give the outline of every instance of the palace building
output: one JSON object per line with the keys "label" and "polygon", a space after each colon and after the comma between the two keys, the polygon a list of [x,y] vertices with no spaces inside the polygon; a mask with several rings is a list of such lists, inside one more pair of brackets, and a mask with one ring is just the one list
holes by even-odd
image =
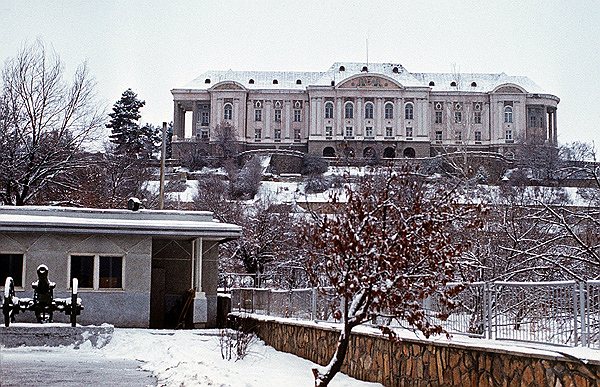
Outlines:
{"label": "palace building", "polygon": [[[459,149],[499,153],[507,157],[514,157],[517,146],[522,144],[557,147],[557,124],[556,113],[559,97],[545,92],[528,77],[477,73],[412,73],[399,64],[383,63],[336,63],[324,72],[208,71],[185,86],[171,90],[174,100],[173,147],[195,141],[215,143],[223,126],[232,127],[239,150],[268,149],[291,149],[327,157],[403,158],[426,157]],[[191,136],[185,137],[186,119],[191,119]]]}

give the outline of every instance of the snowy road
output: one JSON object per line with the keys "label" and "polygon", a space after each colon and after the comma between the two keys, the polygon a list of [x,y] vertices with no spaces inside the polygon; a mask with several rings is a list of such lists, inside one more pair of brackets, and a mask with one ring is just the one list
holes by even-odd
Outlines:
{"label": "snowy road", "polygon": [[125,386],[140,387],[149,385],[156,386],[156,379],[150,372],[139,370],[140,362],[127,359],[114,359],[103,357],[88,351],[51,347],[38,347],[33,348],[21,347],[17,348],[0,348],[0,386],[58,386],[73,387],[85,385],[92,386]]}
{"label": "snowy road", "polygon": [[[113,338],[109,344],[99,349],[85,343],[78,349],[71,347],[25,347],[0,349],[1,386],[31,386],[35,385],[68,386],[138,386],[148,385],[173,386],[264,387],[274,386],[301,387],[315,385],[311,370],[315,364],[290,354],[279,352],[257,340],[250,344],[247,355],[243,360],[229,361],[222,359],[218,330],[187,330],[181,331],[115,328]],[[329,386],[336,387],[380,386],[382,385],[358,381],[343,374],[338,374]],[[45,382],[45,377],[51,377],[51,382]]]}

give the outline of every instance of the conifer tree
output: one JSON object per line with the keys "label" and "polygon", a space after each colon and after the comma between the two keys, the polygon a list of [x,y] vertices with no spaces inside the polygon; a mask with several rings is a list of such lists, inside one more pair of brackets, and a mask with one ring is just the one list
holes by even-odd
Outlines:
{"label": "conifer tree", "polygon": [[150,156],[155,147],[155,144],[158,138],[157,129],[149,124],[141,126],[137,122],[141,116],[139,110],[145,105],[145,101],[138,99],[138,95],[129,88],[124,92],[119,100],[113,106],[113,112],[108,115],[112,118],[106,126],[111,129],[112,134],[109,136],[111,140],[117,146],[115,150],[117,154],[125,154],[132,157],[137,157],[146,158]]}

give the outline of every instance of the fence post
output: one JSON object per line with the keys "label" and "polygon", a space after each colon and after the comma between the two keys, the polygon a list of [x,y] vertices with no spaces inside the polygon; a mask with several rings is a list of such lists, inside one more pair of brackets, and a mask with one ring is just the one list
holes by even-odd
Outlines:
{"label": "fence post", "polygon": [[485,313],[486,335],[486,339],[492,339],[492,284],[488,282],[485,282],[484,287]]}
{"label": "fence post", "polygon": [[253,287],[251,290],[251,313],[254,313],[254,304],[255,294],[255,290]]}
{"label": "fence post", "polygon": [[311,293],[311,319],[315,321],[316,321],[317,317],[317,312],[316,314],[317,306],[317,291],[315,287],[313,287]]}
{"label": "fence post", "polygon": [[272,293],[272,289],[268,289],[267,304],[267,315],[271,316],[271,305]]}
{"label": "fence post", "polygon": [[581,325],[580,323],[581,337],[581,346],[588,346],[588,336],[589,332],[588,327],[586,323],[586,300],[587,300],[584,282],[579,282],[579,303],[580,317]]}

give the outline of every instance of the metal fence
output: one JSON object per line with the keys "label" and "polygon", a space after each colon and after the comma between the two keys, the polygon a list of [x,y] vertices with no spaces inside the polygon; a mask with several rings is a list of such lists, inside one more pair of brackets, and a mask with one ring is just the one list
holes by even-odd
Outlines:
{"label": "metal fence", "polygon": [[[457,297],[458,306],[444,322],[435,316],[444,311],[434,298],[424,299],[423,306],[430,320],[441,325],[450,333],[499,340],[507,340],[548,343],[558,345],[600,347],[600,281],[588,281],[582,282],[565,281],[561,282],[498,282],[469,284]],[[335,321],[334,313],[339,307],[339,300],[331,288],[315,288],[284,290],[257,288],[232,288],[231,293],[233,310],[283,317],[324,321]],[[373,323],[403,326],[405,322],[388,318],[380,318]]]}

